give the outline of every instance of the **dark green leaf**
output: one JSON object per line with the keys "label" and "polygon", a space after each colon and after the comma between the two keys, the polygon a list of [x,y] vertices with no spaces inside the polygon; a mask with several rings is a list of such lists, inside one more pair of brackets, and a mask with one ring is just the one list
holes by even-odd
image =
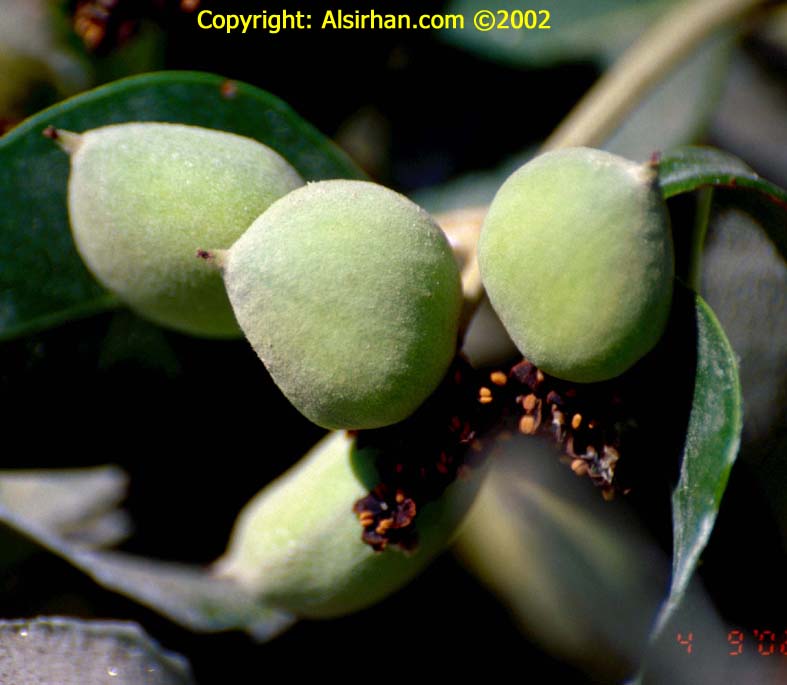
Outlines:
{"label": "dark green leaf", "polygon": [[708,186],[749,189],[759,192],[772,201],[784,205],[787,210],[787,191],[760,177],[740,159],[726,152],[709,147],[693,146],[684,146],[668,151],[662,155],[659,165],[659,178],[664,197],[669,198],[681,193],[689,192]]}
{"label": "dark green leaf", "polygon": [[97,285],[83,265],[71,242],[66,205],[68,159],[64,153],[41,135],[47,124],[78,132],[104,125],[129,121],[168,121],[226,130],[261,141],[284,155],[308,180],[362,175],[339,149],[274,96],[246,84],[228,81],[218,76],[194,72],[162,72],[122,80],[67,100],[30,118],[0,140],[0,339],[6,339],[116,306],[118,301]]}
{"label": "dark green leaf", "polygon": [[716,201],[724,205],[742,209],[759,221],[783,256],[787,259],[787,191],[762,178],[738,158],[728,153],[711,148],[692,146],[686,146],[674,149],[664,154],[659,162],[659,181],[665,198],[707,187],[717,188]]}
{"label": "dark green leaf", "polygon": [[700,297],[696,295],[696,321],[697,349],[695,381],[691,411],[678,483],[673,494],[673,570],[669,596],[659,615],[653,635],[658,635],[683,598],[700,557],[710,537],[732,467],[737,457],[742,428],[742,399],[735,354],[713,312]]}

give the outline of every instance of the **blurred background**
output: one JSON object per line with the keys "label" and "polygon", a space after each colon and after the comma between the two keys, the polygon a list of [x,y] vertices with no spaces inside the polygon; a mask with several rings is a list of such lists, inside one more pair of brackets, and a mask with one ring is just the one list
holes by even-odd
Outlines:
{"label": "blurred background", "polygon": [[[277,96],[344,149],[371,178],[409,195],[432,212],[486,204],[507,175],[528,158],[607,67],[654,22],[683,3],[679,0],[548,0],[552,30],[514,35],[505,32],[291,31],[229,34],[198,29],[195,12],[317,11],[315,2],[171,0],[0,0],[0,128],[8,132],[25,117],[70,95],[125,76],[166,69],[206,71],[252,84]],[[641,486],[628,497],[606,504],[586,479],[577,479],[546,446],[515,444],[501,456],[484,508],[493,528],[471,525],[454,554],[446,554],[412,585],[373,609],[331,623],[303,622],[269,644],[257,645],[242,633],[197,636],[124,599],[101,589],[57,558],[40,553],[0,572],[0,618],[58,614],[136,620],[163,645],[189,658],[198,684],[226,683],[228,667],[255,683],[271,669],[299,675],[450,678],[475,667],[491,673],[510,668],[525,678],[573,683],[622,682],[631,675],[647,644],[650,625],[668,586],[671,542],[669,502],[676,452],[640,454]],[[238,510],[262,485],[291,465],[322,434],[287,404],[246,342],[206,342],[163,330],[119,310],[0,344],[0,391],[5,399],[3,469],[29,469],[118,464],[130,477],[124,506],[132,523],[121,549],[161,559],[205,565],[221,554]],[[718,315],[740,360],[745,406],[744,443],[689,599],[653,654],[653,683],[781,683],[787,661],[787,340],[787,271],[765,234],[746,215],[720,211],[712,220],[703,279],[704,295]],[[784,188],[787,179],[787,6],[767,2],[743,22],[709,37],[665,78],[604,145],[635,160],[682,143],[704,142],[729,151]],[[516,7],[501,0],[350,0],[341,4],[325,2],[318,8],[422,14]],[[481,314],[468,342],[478,364],[497,364],[510,354],[490,316]],[[666,402],[656,406],[665,434],[680,433],[686,419]],[[776,654],[763,656],[758,639],[767,629],[778,634]],[[694,216],[691,202],[673,203],[674,217]],[[731,657],[741,635],[745,635],[746,655]]]}

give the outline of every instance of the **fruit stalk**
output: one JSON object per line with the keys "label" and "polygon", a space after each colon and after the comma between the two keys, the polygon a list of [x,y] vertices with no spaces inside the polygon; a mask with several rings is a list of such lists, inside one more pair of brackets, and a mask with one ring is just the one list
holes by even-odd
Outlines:
{"label": "fruit stalk", "polygon": [[686,3],[679,3],[632,46],[622,56],[597,82],[544,143],[542,150],[582,146],[600,146],[648,91],[663,79],[694,48],[707,37],[725,25],[739,20],[759,5],[763,4],[763,0],[696,0]]}

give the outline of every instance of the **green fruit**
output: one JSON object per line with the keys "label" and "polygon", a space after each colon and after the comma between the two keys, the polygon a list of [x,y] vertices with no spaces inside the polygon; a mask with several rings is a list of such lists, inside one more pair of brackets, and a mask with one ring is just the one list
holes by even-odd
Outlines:
{"label": "green fruit", "polygon": [[199,247],[208,244],[228,248],[272,202],[304,182],[294,169],[273,150],[255,141],[229,133],[190,126],[160,123],[128,123],[95,129],[79,135],[58,131],[53,134],[71,154],[71,171],[68,190],[69,211],[74,241],[85,263],[100,282],[141,315],[164,326],[199,336],[235,336],[240,334],[218,273],[193,257]]}
{"label": "green fruit", "polygon": [[415,411],[438,386],[455,353],[462,296],[459,272],[446,237],[425,211],[392,190],[367,182],[336,180],[310,184],[283,197],[257,219],[226,255],[219,255],[231,304],[243,331],[284,394],[310,421],[327,428],[374,428],[401,421]]}
{"label": "green fruit", "polygon": [[650,165],[640,165],[605,152],[582,147],[545,153],[519,169],[501,187],[493,201],[483,227],[479,244],[479,261],[483,282],[492,304],[520,352],[546,372],[573,382],[593,382],[608,379],[624,372],[651,349],[663,334],[670,310],[674,269],[673,249],[668,214],[657,184],[656,172]]}
{"label": "green fruit", "polygon": [[469,478],[452,483],[439,499],[424,506],[415,519],[419,543],[415,551],[406,553],[390,547],[378,553],[361,540],[362,529],[353,504],[379,483],[374,463],[377,447],[356,448],[355,439],[340,431],[323,438],[295,467],[261,491],[242,511],[236,523],[226,554],[217,563],[215,573],[240,583],[271,607],[288,611],[302,617],[324,618],[342,615],[374,604],[407,583],[452,540],[482,481],[483,469],[474,470]]}

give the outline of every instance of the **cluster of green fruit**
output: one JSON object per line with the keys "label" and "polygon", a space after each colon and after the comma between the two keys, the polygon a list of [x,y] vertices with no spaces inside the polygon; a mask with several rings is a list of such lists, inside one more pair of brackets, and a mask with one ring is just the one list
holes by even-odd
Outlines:
{"label": "cluster of green fruit", "polygon": [[[328,429],[371,429],[404,421],[437,389],[456,353],[462,293],[459,271],[448,241],[430,215],[403,196],[371,182],[336,180],[305,184],[293,166],[268,147],[237,135],[175,124],[131,123],[96,129],[80,135],[52,129],[51,133],[71,155],[69,211],[76,248],[96,278],[145,318],[190,334],[217,337],[245,335],[284,394],[307,418]],[[666,324],[671,298],[673,259],[668,217],[651,169],[596,150],[573,149],[544,154],[515,173],[501,188],[490,209],[479,243],[479,265],[489,298],[519,350],[551,375],[578,382],[600,381],[621,374],[655,346]],[[351,505],[369,489],[361,473],[373,460],[345,433],[330,436],[288,474],[264,490],[244,509],[218,571],[254,589],[266,602],[304,616],[334,616],[370,604],[401,585],[448,542],[478,483],[457,483],[419,514],[419,548],[414,554],[377,553],[361,541]]]}

